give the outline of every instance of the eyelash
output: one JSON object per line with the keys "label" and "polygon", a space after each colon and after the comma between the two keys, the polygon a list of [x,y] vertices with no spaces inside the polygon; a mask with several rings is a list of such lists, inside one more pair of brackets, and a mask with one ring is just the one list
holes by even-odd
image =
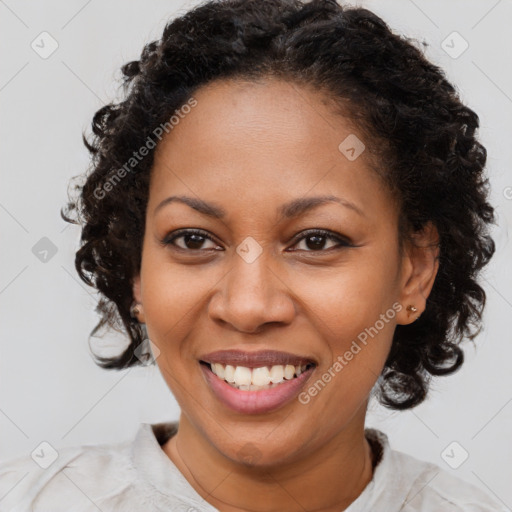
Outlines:
{"label": "eyelash", "polygon": [[[319,236],[333,241],[338,242],[338,246],[327,249],[311,250],[307,250],[304,252],[320,253],[329,251],[333,249],[338,249],[344,247],[354,247],[350,242],[343,237],[327,230],[319,229],[311,229],[303,232],[298,236],[294,238],[294,245],[305,239],[315,236]],[[215,243],[215,240],[204,231],[195,229],[184,229],[176,232],[170,236],[165,237],[161,242],[163,246],[174,246],[176,249],[188,252],[199,252],[203,249],[186,249],[176,246],[174,241],[187,235],[191,235],[196,234]]]}

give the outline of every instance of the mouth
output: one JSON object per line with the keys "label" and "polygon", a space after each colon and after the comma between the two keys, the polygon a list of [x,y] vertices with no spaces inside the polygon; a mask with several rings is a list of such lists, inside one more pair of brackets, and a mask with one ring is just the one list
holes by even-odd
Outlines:
{"label": "mouth", "polygon": [[221,363],[208,363],[204,361],[199,362],[205,366],[215,375],[233,388],[245,391],[257,391],[265,389],[270,389],[280,385],[285,382],[297,378],[303,373],[314,367],[313,363],[297,365],[281,365],[263,366],[252,368],[241,366],[225,365]]}
{"label": "mouth", "polygon": [[235,351],[220,351],[203,356],[199,361],[204,375],[209,386],[213,393],[223,404],[240,413],[253,414],[269,412],[283,406],[294,398],[300,391],[318,364],[312,359],[287,353],[272,351],[251,352]]}

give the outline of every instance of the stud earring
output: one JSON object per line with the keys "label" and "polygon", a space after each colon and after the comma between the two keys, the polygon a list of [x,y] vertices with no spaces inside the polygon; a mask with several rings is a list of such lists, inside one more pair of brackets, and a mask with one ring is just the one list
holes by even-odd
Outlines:
{"label": "stud earring", "polygon": [[137,319],[136,316],[137,315],[140,313],[140,309],[138,304],[133,304],[130,309],[130,315],[133,319]]}
{"label": "stud earring", "polygon": [[[409,312],[416,313],[418,310],[415,306],[411,305],[410,305],[405,309]],[[421,313],[417,315],[414,320],[417,320],[421,315]]]}

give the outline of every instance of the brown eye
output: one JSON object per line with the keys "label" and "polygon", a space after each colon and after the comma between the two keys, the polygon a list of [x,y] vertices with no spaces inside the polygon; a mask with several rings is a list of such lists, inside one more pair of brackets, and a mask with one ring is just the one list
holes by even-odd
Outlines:
{"label": "brown eye", "polygon": [[[300,248],[297,250],[306,250],[306,252],[319,252],[336,247],[351,247],[350,243],[340,236],[325,230],[312,230],[301,234],[303,235],[297,240],[300,242],[305,241],[305,248]],[[328,240],[336,242],[333,246],[325,248],[326,243]]]}
{"label": "brown eye", "polygon": [[[182,230],[175,233],[171,236],[167,236],[162,242],[162,244],[167,246],[171,245],[183,250],[197,251],[205,248],[203,247],[205,241],[209,241],[213,243],[215,247],[206,247],[209,249],[219,247],[210,236],[208,236],[205,232],[198,230]],[[182,240],[182,242],[176,244],[176,240]]]}

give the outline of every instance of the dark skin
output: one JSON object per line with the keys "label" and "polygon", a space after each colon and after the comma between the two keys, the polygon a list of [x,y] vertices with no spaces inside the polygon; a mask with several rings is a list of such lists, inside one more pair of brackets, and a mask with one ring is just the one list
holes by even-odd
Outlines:
{"label": "dark skin", "polygon": [[[338,144],[355,131],[344,118],[334,113],[325,97],[313,89],[274,79],[258,83],[219,81],[202,88],[194,95],[198,104],[158,145],[152,172],[140,274],[134,279],[134,298],[140,305],[139,321],[146,324],[149,337],[161,352],[156,363],[181,408],[179,431],[162,448],[192,486],[206,500],[221,511],[340,511],[351,505],[372,478],[371,449],[363,433],[368,398],[389,353],[395,327],[413,322],[423,312],[438,269],[437,231],[430,225],[416,237],[418,247],[408,244],[402,257],[398,249],[398,210],[388,190],[369,167],[365,153],[352,162],[339,152]],[[373,325],[397,301],[403,307],[355,357],[307,405],[295,400],[266,414],[239,414],[220,403],[207,385],[198,362],[199,355],[219,349],[276,350],[309,355],[318,362],[310,381],[317,380],[366,328]],[[279,219],[278,208],[292,199],[332,195],[354,204],[355,209],[331,200],[291,218]],[[156,210],[162,200],[174,195],[186,195],[219,206],[227,213],[223,219],[214,219],[180,202],[171,202]],[[263,251],[250,265],[235,250],[250,235]],[[214,239],[178,237],[172,246],[159,243],[169,234],[184,228],[199,229]],[[296,236],[313,227],[341,235],[350,245],[327,237],[316,240]],[[258,455],[250,462],[242,460],[239,452],[248,446]],[[412,303],[418,310],[413,314],[405,308]]]}

